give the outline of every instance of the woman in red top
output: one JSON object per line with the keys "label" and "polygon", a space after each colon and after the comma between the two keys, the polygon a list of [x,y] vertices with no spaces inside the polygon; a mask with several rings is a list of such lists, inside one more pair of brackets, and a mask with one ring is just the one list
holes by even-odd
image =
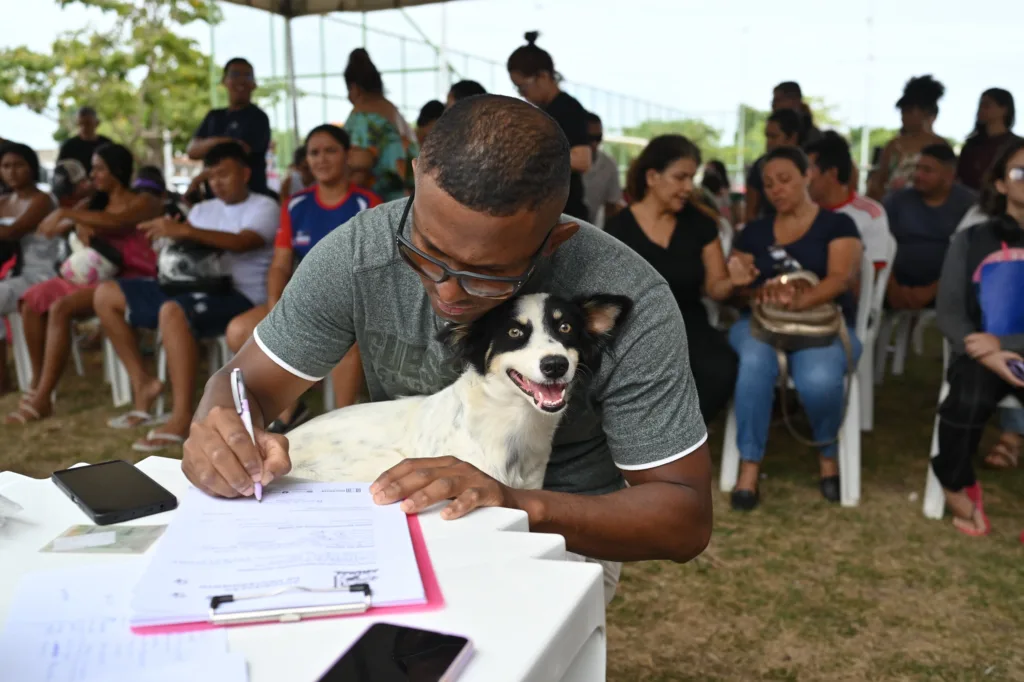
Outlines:
{"label": "woman in red top", "polygon": [[[351,145],[346,131],[334,125],[325,124],[313,129],[305,139],[306,159],[316,184],[293,194],[282,205],[281,222],[267,279],[268,303],[253,308],[234,318],[227,328],[226,337],[230,349],[236,354],[252,335],[254,329],[280,298],[297,262],[334,229],[346,223],[359,211],[379,205],[381,201],[374,193],[351,183],[347,166],[347,153]],[[364,382],[358,348],[354,345],[332,374],[337,406],[342,407],[355,403]],[[305,421],[310,415],[305,405],[300,401],[284,412],[267,430],[276,433],[283,433]]]}
{"label": "woman in red top", "polygon": [[[51,238],[75,230],[79,239],[87,245],[92,237],[101,238],[121,254],[124,263],[118,277],[153,277],[156,273],[156,257],[143,234],[136,231],[136,224],[159,216],[163,209],[159,188],[142,187],[137,191],[130,188],[134,164],[131,152],[121,145],[109,144],[98,148],[93,156],[91,179],[96,192],[85,209],[56,209],[41,222],[38,232]],[[96,286],[75,284],[58,276],[29,288],[22,297],[21,306],[25,337],[31,358],[33,377],[32,389],[18,409],[7,416],[5,423],[23,424],[46,417],[53,411],[50,395],[58,383],[70,353],[70,321],[94,313],[93,296]]]}

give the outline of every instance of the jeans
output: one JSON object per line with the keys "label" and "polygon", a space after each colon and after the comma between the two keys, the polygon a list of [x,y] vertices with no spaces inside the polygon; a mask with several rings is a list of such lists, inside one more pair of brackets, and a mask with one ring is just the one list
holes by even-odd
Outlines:
{"label": "jeans", "polygon": [[[779,368],[775,348],[751,336],[749,317],[744,317],[731,327],[728,340],[739,356],[739,370],[736,383],[734,408],[737,422],[737,445],[743,461],[758,463],[764,458]],[[846,359],[841,342],[837,338],[831,345],[788,353],[790,374],[810,422],[814,440],[825,441],[835,439],[843,419],[844,382]],[[859,359],[862,347],[851,327],[850,336],[855,362]],[[838,452],[837,443],[823,448],[821,455],[834,458]]]}
{"label": "jeans", "polygon": [[1024,399],[1024,389],[1015,388],[973,359],[966,355],[958,354],[952,360],[946,375],[951,390],[939,408],[939,453],[931,459],[931,467],[945,490],[956,491],[972,486],[976,481],[972,460],[977,452],[986,423],[996,410],[998,403],[1008,395],[1015,395],[1019,400]]}
{"label": "jeans", "polygon": [[1000,426],[1003,431],[1018,434],[1024,434],[1024,409],[1010,408],[1000,408]]}

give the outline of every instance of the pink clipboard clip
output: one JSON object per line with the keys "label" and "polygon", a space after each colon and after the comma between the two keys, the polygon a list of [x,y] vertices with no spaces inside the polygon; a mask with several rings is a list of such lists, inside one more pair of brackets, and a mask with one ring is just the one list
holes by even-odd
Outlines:
{"label": "pink clipboard clip", "polygon": [[[393,606],[373,606],[359,613],[303,616],[301,620],[369,615],[397,615],[426,612],[444,608],[444,599],[427,549],[418,515],[408,515],[407,519],[416,562],[423,584],[426,601],[420,604]],[[283,621],[267,621],[256,623],[245,623],[221,625],[206,621],[201,621],[168,625],[144,626],[131,626],[132,633],[142,635],[191,632],[226,627],[237,627],[248,625],[275,624]]]}

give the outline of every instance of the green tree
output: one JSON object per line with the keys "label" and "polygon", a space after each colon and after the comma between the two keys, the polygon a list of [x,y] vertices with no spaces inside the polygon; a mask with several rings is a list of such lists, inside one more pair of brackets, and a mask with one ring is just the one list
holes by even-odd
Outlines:
{"label": "green tree", "polygon": [[666,134],[677,134],[685,136],[700,148],[702,154],[708,155],[717,151],[720,145],[722,131],[700,119],[687,118],[679,120],[659,121],[649,120],[643,122],[636,126],[624,128],[623,134],[627,136],[649,139]]}
{"label": "green tree", "polygon": [[[876,147],[884,148],[887,143],[899,135],[899,129],[875,128],[871,128],[868,136],[869,154],[869,161]],[[863,126],[851,128],[847,138],[850,143],[851,153],[855,159],[860,160],[860,152],[863,135]]]}
{"label": "green tree", "polygon": [[164,130],[170,132],[175,150],[183,150],[209,107],[210,57],[200,51],[196,41],[181,36],[181,27],[197,21],[214,24],[222,18],[216,4],[207,0],[56,0],[62,8],[75,4],[100,10],[113,21],[107,28],[85,28],[64,33],[55,40],[49,53],[37,53],[23,47],[0,50],[0,99],[11,106],[23,106],[51,118],[59,125],[54,139],[61,141],[70,136],[70,120],[78,106],[89,104],[100,114],[102,133],[131,148],[138,162],[161,165]]}

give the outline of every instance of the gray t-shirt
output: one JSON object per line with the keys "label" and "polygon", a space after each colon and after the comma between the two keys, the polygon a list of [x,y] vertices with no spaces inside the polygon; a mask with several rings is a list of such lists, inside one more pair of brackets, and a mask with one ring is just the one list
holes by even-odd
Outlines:
{"label": "gray t-shirt", "polygon": [[619,172],[615,161],[606,153],[599,150],[590,168],[582,177],[584,188],[584,200],[594,225],[604,230],[606,220],[605,211],[606,204],[619,204],[623,202],[623,194],[619,179]]}
{"label": "gray t-shirt", "polygon": [[899,285],[917,287],[928,286],[938,281],[950,239],[964,216],[977,200],[977,196],[972,190],[958,183],[954,183],[947,199],[941,206],[931,206],[925,203],[918,191],[912,187],[897,190],[888,195],[883,201],[888,217],[890,230],[898,245],[893,267],[892,276]]}
{"label": "gray t-shirt", "polygon": [[[637,254],[616,239],[587,224],[540,265],[523,292],[548,292],[568,298],[592,293],[612,293],[631,297],[635,305],[613,348],[604,357],[598,374],[573,392],[567,414],[556,435],[544,488],[551,490],[595,494],[613,491],[624,486],[619,469],[648,469],[691,453],[707,438],[689,365],[683,321],[665,280]],[[307,380],[319,380],[333,369],[354,342],[358,342],[370,397],[374,401],[437,392],[453,382],[460,374],[446,348],[434,338],[445,323],[434,314],[419,278],[397,253],[395,238],[406,198],[362,212],[319,242],[301,263],[280,301],[255,331],[255,341],[278,365]]]}

